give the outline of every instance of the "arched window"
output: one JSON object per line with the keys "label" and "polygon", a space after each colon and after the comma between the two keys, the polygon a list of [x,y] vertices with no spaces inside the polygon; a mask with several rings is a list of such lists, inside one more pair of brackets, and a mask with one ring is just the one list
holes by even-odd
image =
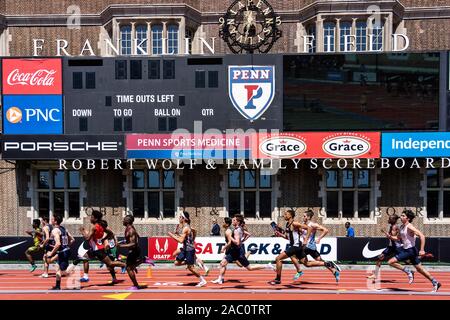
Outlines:
{"label": "arched window", "polygon": [[324,51],[327,52],[334,52],[335,50],[335,23],[331,22],[328,22],[324,23]]}
{"label": "arched window", "polygon": [[154,27],[153,25],[151,29],[152,33],[152,53],[155,55],[162,54],[162,43],[163,31],[163,27],[160,25],[155,25]]}
{"label": "arched window", "polygon": [[383,23],[377,22],[378,21],[373,21],[372,34],[372,50],[377,51],[378,51],[382,50],[383,46]]}
{"label": "arched window", "polygon": [[[340,22],[340,51],[350,51],[353,49],[351,44],[352,42],[352,38],[350,37],[351,33],[352,24],[349,22]],[[347,46],[345,46],[346,40],[347,42]]]}
{"label": "arched window", "polygon": [[366,51],[367,49],[367,25],[366,21],[358,21],[356,24],[356,50],[359,51]]}
{"label": "arched window", "polygon": [[169,25],[168,28],[168,53],[171,54],[178,54],[178,46],[179,48],[178,41],[178,25]]}
{"label": "arched window", "polygon": [[121,54],[124,55],[131,55],[131,47],[132,49],[131,42],[131,26],[127,25],[120,27],[121,50]]}
{"label": "arched window", "polygon": [[137,26],[136,27],[136,41],[137,39],[136,46],[136,54],[139,55],[146,54],[147,52],[147,26],[145,25],[139,25]]}

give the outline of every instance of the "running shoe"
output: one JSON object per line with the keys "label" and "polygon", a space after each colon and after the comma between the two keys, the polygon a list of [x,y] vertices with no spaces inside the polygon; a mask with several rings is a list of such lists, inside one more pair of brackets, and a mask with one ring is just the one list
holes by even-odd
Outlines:
{"label": "running shoe", "polygon": [[215,284],[223,284],[224,282],[224,280],[222,279],[217,279],[210,281]]}
{"label": "running shoe", "polygon": [[408,271],[407,276],[408,276],[408,280],[409,284],[412,284],[414,281],[414,272],[412,271]]}
{"label": "running shoe", "polygon": [[54,286],[49,290],[61,290],[61,287],[59,286]]}
{"label": "running shoe", "polygon": [[375,274],[370,274],[372,275],[367,276],[367,279],[375,280],[376,278]]}
{"label": "running shoe", "polygon": [[126,273],[126,267],[122,267],[121,269],[121,273],[124,274]]}
{"label": "running shoe", "polygon": [[208,275],[210,271],[210,270],[205,264],[205,274],[203,275],[207,276],[208,276]]}
{"label": "running shoe", "polygon": [[336,280],[337,283],[339,283],[340,277],[340,272],[339,271],[335,271],[334,276]]}
{"label": "running shoe", "polygon": [[270,263],[269,263],[265,266],[267,266],[267,268],[275,272],[276,270],[275,266],[274,266]]}
{"label": "running shoe", "polygon": [[294,279],[295,282],[297,280],[304,274],[303,271],[300,271],[295,274],[293,279]]}
{"label": "running shoe", "polygon": [[81,279],[80,277],[80,282],[84,283],[89,282],[89,278],[83,277]]}
{"label": "running shoe", "polygon": [[120,282],[116,279],[112,279],[114,280],[108,281],[109,286],[110,285],[114,285],[119,283]]}
{"label": "running shoe", "polygon": [[42,274],[38,277],[43,278],[48,278],[49,276],[49,275],[45,273],[43,274]]}
{"label": "running shoe", "polygon": [[340,266],[335,263],[334,261],[330,261],[330,262],[333,267],[334,268],[339,272],[341,272],[341,270]]}
{"label": "running shoe", "polygon": [[281,280],[275,279],[276,280],[269,281],[268,284],[273,285],[277,285],[281,284]]}
{"label": "running shoe", "polygon": [[202,287],[206,285],[207,283],[207,281],[205,280],[203,280],[199,282],[196,286],[197,287]]}
{"label": "running shoe", "polygon": [[436,282],[433,283],[433,288],[432,292],[437,292],[441,286],[441,283],[440,283],[436,281]]}
{"label": "running shoe", "polygon": [[31,264],[30,271],[30,272],[34,272],[36,270],[37,266],[38,265],[33,264],[32,266]]}
{"label": "running shoe", "polygon": [[145,263],[147,264],[151,264],[149,265],[155,266],[155,264],[153,260],[147,257],[143,257],[145,258]]}

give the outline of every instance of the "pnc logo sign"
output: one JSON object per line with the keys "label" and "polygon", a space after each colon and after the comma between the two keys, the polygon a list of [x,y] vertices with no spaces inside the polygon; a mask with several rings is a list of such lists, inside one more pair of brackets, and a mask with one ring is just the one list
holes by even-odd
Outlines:
{"label": "pnc logo sign", "polygon": [[19,108],[15,107],[10,107],[6,112],[6,118],[9,122],[13,124],[18,123],[22,120],[22,112]]}
{"label": "pnc logo sign", "polygon": [[[25,111],[25,116],[24,120],[27,122],[33,121],[38,122],[58,122],[62,121],[61,112],[58,108],[47,109],[33,108],[27,108],[23,110]],[[6,118],[9,122],[13,124],[20,123],[22,120],[23,115],[22,110],[17,107],[10,107],[6,112]]]}
{"label": "pnc logo sign", "polygon": [[3,95],[4,107],[3,122],[5,134],[63,134],[63,119],[62,96],[58,95]]}
{"label": "pnc logo sign", "polygon": [[235,109],[248,120],[256,120],[268,109],[274,99],[275,91],[275,66],[229,66],[229,71],[228,75],[229,79],[229,97]]}

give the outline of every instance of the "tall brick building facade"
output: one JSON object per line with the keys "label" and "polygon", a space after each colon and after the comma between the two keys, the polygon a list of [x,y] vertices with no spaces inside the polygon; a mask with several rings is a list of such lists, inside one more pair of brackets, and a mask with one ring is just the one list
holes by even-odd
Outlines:
{"label": "tall brick building facade", "polygon": [[[214,170],[199,169],[150,172],[144,169],[135,176],[130,170],[90,171],[82,170],[78,173],[58,172],[56,161],[10,161],[0,160],[0,235],[22,235],[32,219],[45,210],[55,211],[58,207],[66,216],[66,224],[76,234],[79,226],[88,223],[87,208],[100,208],[113,228],[118,232],[124,214],[140,209],[136,224],[142,236],[163,235],[175,228],[176,220],[172,211],[187,210],[193,217],[193,225],[201,235],[208,235],[212,219],[228,216],[230,201],[234,199],[239,202],[236,206],[245,211],[244,196],[254,196],[255,210],[247,220],[253,235],[270,235],[269,222],[280,218],[285,210],[293,208],[298,214],[311,207],[317,214],[319,221],[331,229],[331,235],[344,236],[344,221],[352,221],[359,236],[378,236],[380,225],[387,221],[387,212],[401,212],[406,206],[419,213],[418,225],[429,236],[445,236],[449,235],[450,215],[442,210],[447,194],[446,171],[438,169],[434,174],[422,169],[398,169],[358,171],[332,171],[338,181],[351,177],[353,181],[351,189],[327,187],[328,172],[320,169],[312,170],[305,165],[298,169],[282,170],[265,183],[258,170],[254,171],[254,186],[245,187],[246,171],[231,171],[220,165]],[[225,12],[232,1],[191,0],[180,1],[136,0],[50,1],[32,0],[26,1],[4,0],[0,2],[0,56],[22,56],[91,55],[86,39],[96,56],[113,56],[117,54],[106,43],[118,44],[119,55],[140,54],[136,47],[136,40],[141,42],[148,55],[160,55],[162,48],[162,39],[167,39],[168,50],[175,54],[201,54],[205,49],[201,39],[214,48],[216,55],[230,54],[230,50],[219,36],[219,18]],[[450,28],[450,1],[403,0],[399,1],[353,1],[271,0],[271,5],[282,20],[281,28],[283,35],[275,44],[270,53],[315,53],[343,51],[342,30],[354,36],[359,51],[393,51],[393,34],[405,34],[410,40],[408,51],[437,51],[450,50],[450,33],[442,31]],[[438,215],[427,214],[427,181],[431,175],[442,182],[430,192],[438,192]],[[368,193],[367,208],[359,210],[356,200],[350,215],[343,213],[345,192],[353,192],[356,197],[364,192]],[[336,214],[327,213],[327,198],[333,191],[337,195]],[[168,215],[152,216],[150,205],[158,197],[159,209],[171,211]],[[315,35],[314,48],[305,48],[304,36]],[[132,204],[139,200],[145,204],[145,210]],[[237,177],[239,186],[233,189],[230,182]],[[151,179],[158,179],[157,187],[150,189]],[[134,181],[138,178],[145,182],[143,188]],[[186,48],[185,38],[191,39],[192,45]],[[374,44],[366,42],[370,35],[374,40]],[[360,186],[357,177],[367,181]],[[47,185],[40,185],[41,179],[47,179]],[[327,35],[332,35],[331,41],[327,42]]]}

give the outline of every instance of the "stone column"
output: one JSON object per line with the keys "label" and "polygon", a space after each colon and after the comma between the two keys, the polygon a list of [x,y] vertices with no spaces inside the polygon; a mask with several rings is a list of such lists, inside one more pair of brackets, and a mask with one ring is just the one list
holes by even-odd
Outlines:
{"label": "stone column", "polygon": [[151,41],[151,22],[147,22],[147,44],[146,49],[147,47],[147,53],[148,55],[152,55],[154,53],[150,50],[152,50]]}
{"label": "stone column", "polygon": [[136,35],[135,22],[131,22],[131,55],[135,55],[137,54],[136,49],[135,40],[136,42]]}
{"label": "stone column", "polygon": [[186,22],[185,17],[181,17],[181,18],[178,25],[178,54],[184,54],[186,49],[185,47],[186,27]]}
{"label": "stone column", "polygon": [[316,23],[316,44],[317,52],[324,52],[324,35],[323,20],[321,16],[322,15],[318,15]]}
{"label": "stone column", "polygon": [[165,21],[161,23],[163,24],[162,42],[162,54],[167,54],[168,52],[168,45],[167,26],[167,22]]}
{"label": "stone column", "polygon": [[341,18],[336,18],[335,21],[336,19],[335,38],[335,51],[338,52],[340,51],[340,24]]}
{"label": "stone column", "polygon": [[392,49],[392,13],[389,13],[387,17],[385,17],[384,30],[383,45],[383,49],[386,51],[391,51]]}

